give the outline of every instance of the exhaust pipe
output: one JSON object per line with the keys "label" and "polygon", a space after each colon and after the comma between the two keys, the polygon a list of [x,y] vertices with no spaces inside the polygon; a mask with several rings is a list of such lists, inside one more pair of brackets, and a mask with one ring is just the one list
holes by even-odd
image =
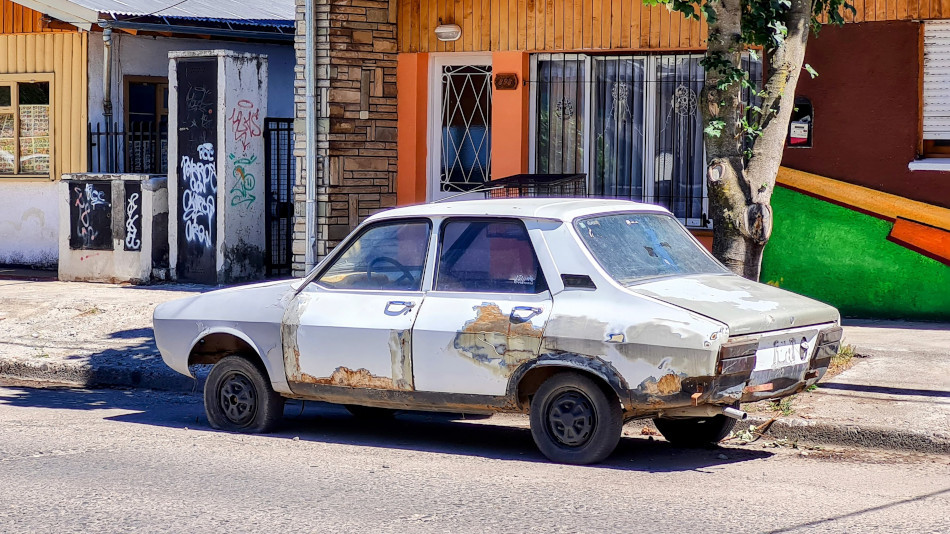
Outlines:
{"label": "exhaust pipe", "polygon": [[727,407],[722,409],[722,414],[728,417],[738,420],[745,420],[748,416],[747,412],[742,411],[731,407]]}

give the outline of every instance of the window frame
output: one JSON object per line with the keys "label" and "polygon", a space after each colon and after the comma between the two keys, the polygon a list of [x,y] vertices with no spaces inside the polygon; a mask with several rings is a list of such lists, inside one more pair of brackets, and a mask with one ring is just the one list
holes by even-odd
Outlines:
{"label": "window frame", "polygon": [[[686,52],[673,54],[619,54],[595,55],[580,53],[567,54],[563,53],[541,53],[531,54],[530,71],[531,80],[538,80],[538,61],[574,58],[583,58],[585,67],[585,83],[593,85],[593,60],[595,56],[599,59],[633,58],[642,60],[647,78],[655,78],[660,58],[671,55],[694,59],[702,58],[704,54],[697,52]],[[649,82],[645,81],[647,86],[643,92],[644,120],[644,132],[653,132],[643,138],[643,150],[645,155],[654,153],[656,149],[658,116],[656,109],[659,83],[655,83],[650,91]],[[585,119],[584,128],[584,154],[582,172],[586,173],[587,191],[592,191],[593,179],[591,173],[593,154],[590,150],[594,91],[588,87],[584,96],[583,111]],[[538,83],[530,83],[529,88],[529,155],[528,168],[530,173],[537,172],[537,129]],[[656,195],[655,164],[655,157],[644,157],[643,180],[643,198],[641,202],[652,203],[646,199],[652,199]],[[702,218],[676,218],[688,228],[707,229],[711,227],[711,219],[704,227]],[[703,197],[702,212],[709,214],[708,186],[704,178],[703,183]],[[704,146],[703,160],[707,159]]]}
{"label": "window frame", "polygon": [[[426,291],[426,276],[431,255],[432,239],[434,235],[435,224],[429,217],[408,217],[404,218],[384,219],[367,224],[350,234],[349,238],[339,245],[333,251],[325,260],[325,264],[315,270],[304,285],[314,284],[323,291],[371,293],[422,293]],[[320,280],[342,257],[357,241],[370,231],[379,227],[410,224],[412,223],[425,223],[428,228],[428,235],[425,245],[425,251],[419,283],[419,290],[392,289],[334,288],[321,284]]]}
{"label": "window frame", "polygon": [[[527,226],[522,218],[501,216],[451,216],[441,220],[433,237],[436,239],[436,249],[433,258],[433,273],[431,281],[431,290],[435,292],[462,295],[477,295],[481,294],[502,295],[541,295],[550,291],[549,278],[544,271],[535,243]],[[539,274],[543,279],[545,289],[538,291],[520,292],[476,291],[439,289],[438,284],[443,248],[443,239],[446,226],[454,222],[507,222],[513,222],[519,225],[527,237]]]}
{"label": "window frame", "polygon": [[156,76],[147,76],[127,75],[123,77],[123,113],[124,127],[127,131],[131,125],[130,114],[130,84],[149,84],[155,86],[156,94],[155,99],[156,115],[157,119],[156,123],[160,124],[164,120],[167,124],[168,120],[169,110],[164,99],[163,91],[168,91],[169,85],[168,77]]}
{"label": "window frame", "polygon": [[[11,105],[0,107],[0,113],[12,113],[14,117],[14,137],[15,141],[14,172],[10,173],[0,173],[0,181],[50,181],[55,180],[56,163],[55,101],[55,86],[53,73],[30,73],[28,74],[0,74],[0,85],[11,87]],[[48,83],[49,87],[49,163],[49,173],[25,173],[19,172],[20,166],[19,152],[20,148],[19,92],[18,85],[25,83]]]}

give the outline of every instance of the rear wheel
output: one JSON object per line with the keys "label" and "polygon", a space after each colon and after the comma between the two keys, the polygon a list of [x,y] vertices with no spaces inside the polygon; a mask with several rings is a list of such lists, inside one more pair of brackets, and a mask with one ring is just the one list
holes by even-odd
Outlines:
{"label": "rear wheel", "polygon": [[204,398],[206,413],[212,427],[221,430],[250,433],[266,433],[274,430],[282,418],[284,399],[272,389],[265,372],[259,366],[240,356],[228,356],[216,363],[209,374],[204,390]]}
{"label": "rear wheel", "polygon": [[608,394],[592,379],[576,373],[566,372],[557,374],[545,381],[533,397],[530,410],[530,423],[532,435],[538,448],[546,457],[555,462],[574,464],[588,464],[600,462],[612,453],[620,439],[622,424],[622,410],[618,399],[612,394]]}
{"label": "rear wheel", "polygon": [[688,447],[699,447],[713,445],[725,438],[734,428],[736,420],[723,415],[718,415],[711,417],[701,417],[677,419],[667,419],[655,418],[653,421],[657,429],[667,441],[676,445]]}

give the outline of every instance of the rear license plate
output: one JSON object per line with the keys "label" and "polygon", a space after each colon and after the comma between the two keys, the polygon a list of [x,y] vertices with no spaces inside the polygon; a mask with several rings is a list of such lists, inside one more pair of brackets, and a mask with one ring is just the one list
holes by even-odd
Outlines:
{"label": "rear license plate", "polygon": [[756,352],[756,360],[754,371],[777,369],[794,365],[798,365],[808,361],[809,357],[813,354],[818,330],[812,328],[791,330],[765,335],[760,339],[758,348]]}

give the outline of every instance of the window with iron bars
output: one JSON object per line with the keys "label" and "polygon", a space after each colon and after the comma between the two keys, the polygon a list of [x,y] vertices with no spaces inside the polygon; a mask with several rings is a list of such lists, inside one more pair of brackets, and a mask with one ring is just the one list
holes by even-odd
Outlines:
{"label": "window with iron bars", "polygon": [[[531,63],[531,117],[530,170],[535,173],[552,174],[586,173],[591,196],[621,198],[661,205],[669,209],[688,227],[710,227],[705,179],[705,158],[700,98],[704,77],[701,54],[679,55],[634,55],[534,54]],[[745,54],[743,61],[754,85],[761,86],[761,62]],[[756,99],[749,89],[742,94],[746,103]]]}

